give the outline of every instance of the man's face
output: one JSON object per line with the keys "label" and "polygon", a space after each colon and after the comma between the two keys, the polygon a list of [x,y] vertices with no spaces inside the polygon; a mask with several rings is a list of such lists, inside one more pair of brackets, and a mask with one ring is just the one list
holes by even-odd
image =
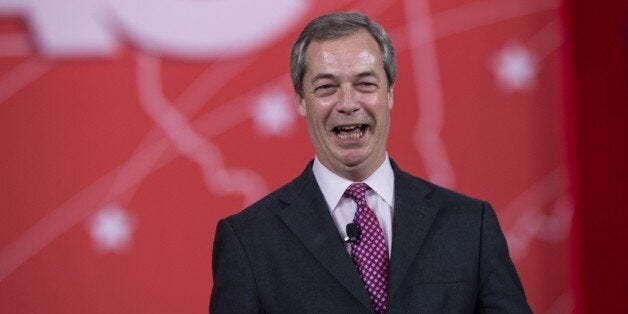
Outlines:
{"label": "man's face", "polygon": [[392,106],[392,89],[388,88],[387,78],[382,64],[380,51],[376,42],[368,32],[362,30],[350,36],[331,40],[313,41],[309,44],[306,55],[307,66],[304,77],[303,88],[303,98],[298,97],[298,106],[300,114],[306,118],[309,133],[318,157],[321,163],[338,175],[354,181],[361,181],[374,172],[384,161],[390,122],[390,110]]}

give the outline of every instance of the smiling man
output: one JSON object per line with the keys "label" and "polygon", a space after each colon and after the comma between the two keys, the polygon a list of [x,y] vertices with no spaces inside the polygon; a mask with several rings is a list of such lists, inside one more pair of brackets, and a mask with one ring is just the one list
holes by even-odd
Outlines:
{"label": "smiling man", "polygon": [[295,80],[302,80],[302,86],[297,90],[298,96],[299,112],[306,118],[309,132],[319,160],[324,166],[339,176],[354,181],[362,181],[374,172],[384,161],[390,121],[390,110],[392,106],[392,86],[388,81],[378,44],[367,30],[359,30],[352,35],[333,39],[311,41],[305,54],[306,70]]}
{"label": "smiling man", "polygon": [[214,245],[213,262],[214,283],[210,304],[210,312],[220,313],[531,313],[519,280],[509,256],[505,240],[492,208],[485,202],[473,199],[442,188],[400,170],[386,153],[396,69],[393,48],[383,29],[363,15],[355,13],[333,13],[316,18],[306,26],[292,48],[290,67],[300,114],[306,119],[310,138],[316,152],[314,159],[296,179],[241,212],[218,222]]}

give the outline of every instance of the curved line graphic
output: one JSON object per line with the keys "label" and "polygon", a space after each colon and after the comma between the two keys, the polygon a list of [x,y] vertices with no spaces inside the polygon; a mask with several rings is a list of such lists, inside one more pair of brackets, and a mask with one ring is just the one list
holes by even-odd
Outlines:
{"label": "curved line graphic", "polygon": [[[414,135],[416,150],[423,159],[428,178],[432,181],[443,186],[450,188],[455,187],[455,174],[449,159],[445,143],[441,138],[441,132],[443,127],[445,110],[442,92],[440,73],[438,67],[438,61],[434,39],[428,1],[424,0],[415,1],[411,0],[406,0],[406,14],[409,25],[408,26],[409,41],[413,51],[411,60],[413,67],[419,114],[418,122]],[[427,38],[426,42],[421,44],[413,44],[418,38]]]}
{"label": "curved line graphic", "polygon": [[145,111],[165,133],[180,153],[197,163],[201,169],[204,181],[209,191],[221,193],[239,193],[243,195],[247,204],[256,200],[267,192],[266,184],[260,176],[251,170],[238,168],[229,169],[225,167],[225,163],[218,147],[198,134],[183,115],[162,95],[160,83],[161,79],[159,60],[140,54],[137,58],[137,81],[140,101],[140,105]]}

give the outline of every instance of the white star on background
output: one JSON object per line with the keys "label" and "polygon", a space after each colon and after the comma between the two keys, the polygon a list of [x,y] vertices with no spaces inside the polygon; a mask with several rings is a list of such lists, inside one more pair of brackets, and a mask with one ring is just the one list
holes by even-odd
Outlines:
{"label": "white star on background", "polygon": [[123,252],[129,249],[132,244],[132,234],[135,230],[135,225],[134,218],[125,210],[117,206],[109,206],[100,210],[90,217],[88,221],[88,230],[92,238],[93,243],[97,250],[102,253],[111,252]]}
{"label": "white star on background", "polygon": [[257,100],[253,108],[252,114],[256,127],[260,133],[265,136],[277,136],[284,137],[290,135],[296,116],[294,105],[290,100],[291,98],[284,93],[277,91],[273,91],[261,95]]}
{"label": "white star on background", "polygon": [[536,73],[536,62],[534,57],[531,52],[521,44],[515,43],[508,45],[499,51],[496,56],[493,63],[493,70],[496,77],[498,86],[505,92],[520,91],[530,90],[535,85]]}

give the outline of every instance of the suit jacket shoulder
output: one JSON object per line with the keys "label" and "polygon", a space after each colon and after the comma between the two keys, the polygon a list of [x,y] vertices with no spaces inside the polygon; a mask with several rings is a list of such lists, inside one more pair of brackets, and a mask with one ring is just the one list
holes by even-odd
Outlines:
{"label": "suit jacket shoulder", "polygon": [[464,204],[469,205],[481,206],[485,201],[474,198],[449,189],[445,188],[399,169],[395,162],[392,162],[395,175],[395,183],[397,186],[395,193],[396,195],[400,195],[408,193],[413,194],[419,194],[435,204],[439,204],[445,207]]}
{"label": "suit jacket shoulder", "polygon": [[270,193],[241,211],[224,219],[237,226],[247,227],[252,223],[266,219],[271,219],[283,210],[287,206],[295,200],[305,195],[309,198],[316,198],[318,193],[322,198],[322,195],[315,181],[311,168],[312,162],[310,162],[299,176],[295,178],[290,182]]}

